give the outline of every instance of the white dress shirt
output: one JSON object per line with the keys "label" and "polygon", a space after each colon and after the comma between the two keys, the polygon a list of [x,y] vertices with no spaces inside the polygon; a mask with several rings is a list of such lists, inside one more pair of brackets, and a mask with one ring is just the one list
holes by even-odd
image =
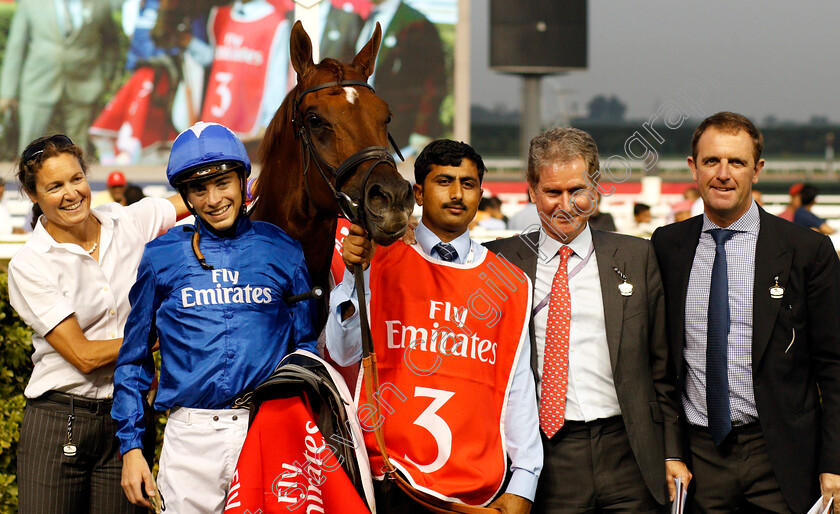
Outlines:
{"label": "white dress shirt", "polygon": [[[569,245],[574,252],[567,262],[567,268],[570,274],[569,287],[571,302],[571,318],[569,342],[569,365],[567,385],[565,419],[586,422],[621,414],[613,377],[607,339],[601,285],[596,256],[593,250],[591,229],[588,225]],[[547,235],[541,226],[534,298],[535,307],[550,294],[552,283],[560,262],[559,251],[563,244]],[[539,385],[536,391],[540,392],[545,352],[545,338],[550,304],[546,304],[534,317],[534,325],[538,364]],[[574,273],[574,270],[585,261],[585,265]]]}
{"label": "white dress shirt", "polygon": [[77,244],[57,243],[45,229],[42,215],[31,237],[9,263],[8,280],[10,302],[25,323],[33,328],[33,372],[24,393],[27,398],[37,398],[51,389],[84,397],[101,399],[111,397],[113,392],[113,363],[85,375],[65,359],[43,337],[70,315],[74,314],[87,340],[121,339],[130,308],[128,293],[134,282],[145,244],[175,224],[176,214],[173,204],[165,199],[147,198],[126,208],[114,202],[90,210],[101,223],[98,262]]}

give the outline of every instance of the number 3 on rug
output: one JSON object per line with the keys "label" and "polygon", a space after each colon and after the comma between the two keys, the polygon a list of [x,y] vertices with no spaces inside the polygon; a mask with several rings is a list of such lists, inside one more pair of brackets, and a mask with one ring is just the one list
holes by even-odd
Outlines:
{"label": "number 3 on rug", "polygon": [[405,460],[414,465],[423,473],[432,473],[442,468],[450,457],[452,446],[452,433],[446,422],[436,413],[455,393],[452,392],[423,387],[415,387],[415,397],[428,397],[433,399],[430,405],[419,415],[414,424],[422,427],[429,431],[434,438],[438,448],[437,455],[434,461],[426,465],[422,465],[413,461],[406,455]]}

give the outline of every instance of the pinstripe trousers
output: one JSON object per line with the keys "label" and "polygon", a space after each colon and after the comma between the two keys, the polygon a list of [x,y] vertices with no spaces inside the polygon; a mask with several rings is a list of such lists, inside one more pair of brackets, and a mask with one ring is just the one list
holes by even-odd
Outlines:
{"label": "pinstripe trousers", "polygon": [[28,401],[22,425],[18,454],[19,514],[145,513],[146,509],[129,504],[120,484],[122,464],[119,457],[115,423],[107,411],[96,414],[77,408],[73,410],[72,438],[78,452],[72,457],[64,456],[63,447],[67,440],[67,429],[71,406],[36,399]]}

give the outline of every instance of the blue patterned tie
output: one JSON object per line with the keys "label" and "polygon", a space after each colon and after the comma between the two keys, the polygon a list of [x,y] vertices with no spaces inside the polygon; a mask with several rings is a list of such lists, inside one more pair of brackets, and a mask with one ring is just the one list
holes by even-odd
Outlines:
{"label": "blue patterned tie", "polygon": [[708,313],[706,360],[706,390],[709,431],[716,445],[721,445],[732,428],[729,401],[727,354],[727,343],[730,326],[729,298],[725,242],[734,235],[735,231],[724,229],[713,229],[708,231],[716,243],[710,286]]}
{"label": "blue patterned tie", "polygon": [[452,245],[448,243],[440,242],[433,247],[433,250],[436,251],[442,260],[448,262],[452,262],[456,260],[458,256],[458,253]]}

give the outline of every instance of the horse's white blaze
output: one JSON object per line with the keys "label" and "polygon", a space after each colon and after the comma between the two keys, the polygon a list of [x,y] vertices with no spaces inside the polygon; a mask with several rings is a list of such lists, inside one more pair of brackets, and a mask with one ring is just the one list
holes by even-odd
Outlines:
{"label": "horse's white blaze", "polygon": [[355,88],[351,87],[344,87],[346,99],[350,104],[354,104],[359,95]]}

